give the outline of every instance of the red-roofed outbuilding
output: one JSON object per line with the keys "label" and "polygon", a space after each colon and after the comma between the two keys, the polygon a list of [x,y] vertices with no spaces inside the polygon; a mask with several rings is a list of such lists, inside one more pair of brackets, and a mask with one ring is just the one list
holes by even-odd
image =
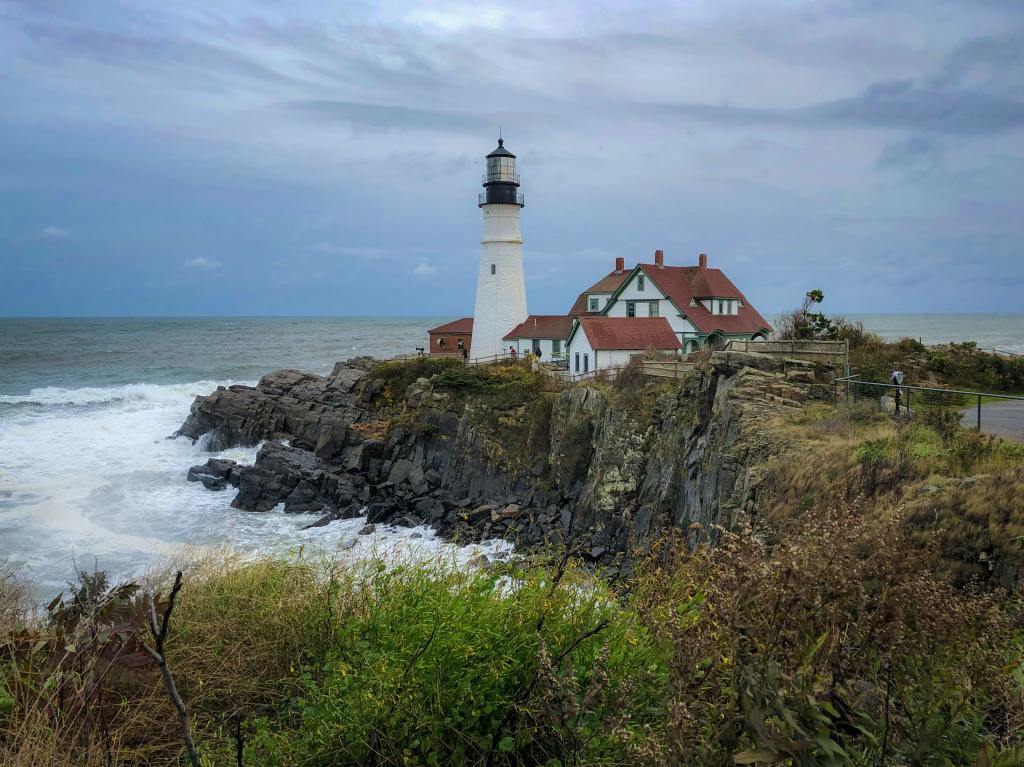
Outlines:
{"label": "red-roofed outbuilding", "polygon": [[472,341],[473,317],[464,317],[428,330],[429,347],[427,352],[432,356],[468,356]]}

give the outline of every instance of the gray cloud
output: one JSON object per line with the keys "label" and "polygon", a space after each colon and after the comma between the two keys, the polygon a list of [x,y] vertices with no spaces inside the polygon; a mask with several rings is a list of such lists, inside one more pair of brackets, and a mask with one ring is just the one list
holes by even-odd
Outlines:
{"label": "gray cloud", "polygon": [[[0,206],[20,215],[0,220],[0,242],[25,243],[50,220],[74,234],[74,258],[52,242],[47,257],[65,260],[60,294],[35,259],[14,259],[0,284],[0,303],[15,311],[73,310],[75,291],[92,295],[81,307],[173,307],[175,311],[341,311],[366,312],[471,311],[479,219],[476,203],[480,166],[500,122],[519,160],[527,203],[523,218],[531,310],[564,310],[584,277],[605,272],[616,254],[634,260],[661,246],[676,264],[708,251],[766,311],[790,305],[815,277],[838,310],[892,306],[891,293],[856,278],[865,265],[891,276],[885,285],[912,284],[924,267],[942,267],[946,278],[919,301],[941,308],[956,304],[955,284],[972,261],[977,274],[1000,275],[987,292],[992,307],[1016,308],[1019,298],[1006,287],[1024,280],[1024,228],[1013,205],[1024,196],[1024,15],[1016,3],[912,0],[899,4],[834,0],[750,4],[741,0],[568,4],[534,0],[482,9],[460,0],[435,0],[428,9],[400,0],[334,6],[308,0],[283,4],[240,0],[111,0],[104,4],[0,0]],[[232,265],[213,305],[196,306],[196,273],[217,263]],[[130,304],[127,289],[112,297],[99,275],[111,274],[150,294]],[[423,291],[416,270],[436,269],[436,290]],[[182,252],[205,254],[186,276]]]}
{"label": "gray cloud", "polygon": [[340,101],[316,100],[292,101],[285,106],[289,109],[312,118],[334,122],[342,122],[362,128],[380,130],[405,130],[483,132],[493,127],[493,122],[487,122],[478,115],[456,111],[447,111]]}
{"label": "gray cloud", "polygon": [[651,112],[734,126],[755,126],[764,125],[806,129],[859,127],[864,128],[907,129],[954,134],[979,134],[1003,132],[1024,126],[1024,101],[1010,100],[979,92],[949,90],[931,87],[922,88],[909,81],[890,81],[873,84],[857,96],[799,108],[749,108],[706,104],[644,105]]}
{"label": "gray cloud", "polygon": [[933,137],[922,135],[915,135],[901,140],[888,143],[884,146],[877,159],[875,164],[877,168],[885,170],[898,170],[920,172],[926,172],[937,166],[941,159],[943,149],[941,143]]}

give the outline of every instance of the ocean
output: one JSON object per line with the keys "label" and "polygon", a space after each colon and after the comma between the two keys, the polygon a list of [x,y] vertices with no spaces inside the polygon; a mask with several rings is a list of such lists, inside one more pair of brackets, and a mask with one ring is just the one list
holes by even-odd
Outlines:
{"label": "ocean", "polygon": [[[273,511],[261,514],[230,509],[231,491],[211,492],[184,479],[188,468],[212,455],[184,439],[167,439],[183,421],[195,396],[229,383],[255,383],[262,374],[285,367],[323,374],[337,361],[360,355],[384,357],[411,352],[425,343],[425,331],[450,317],[314,318],[221,318],[0,319],[0,573],[16,573],[41,600],[59,591],[78,569],[103,569],[118,577],[135,577],[155,564],[223,548],[249,553],[296,551],[299,547],[322,548],[338,556],[441,556],[462,560],[507,544],[458,548],[439,541],[429,529],[383,529],[369,536],[356,535],[365,520],[338,521],[322,528],[303,530],[315,517]],[[1007,315],[851,315],[888,338],[910,336],[930,343],[973,339],[983,347],[1024,353],[1024,314]],[[257,448],[243,448],[218,454],[251,463]]]}

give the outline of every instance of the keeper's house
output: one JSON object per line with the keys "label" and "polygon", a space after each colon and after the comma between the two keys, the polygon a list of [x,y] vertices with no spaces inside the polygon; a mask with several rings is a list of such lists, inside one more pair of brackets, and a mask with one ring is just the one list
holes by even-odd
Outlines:
{"label": "keeper's house", "polygon": [[656,250],[653,263],[638,264],[627,273],[605,302],[601,314],[605,316],[627,318],[661,317],[667,320],[685,352],[690,353],[706,346],[720,347],[730,340],[767,340],[772,328],[727,276],[719,269],[709,268],[706,254],[700,254],[697,266],[665,266],[662,250]]}

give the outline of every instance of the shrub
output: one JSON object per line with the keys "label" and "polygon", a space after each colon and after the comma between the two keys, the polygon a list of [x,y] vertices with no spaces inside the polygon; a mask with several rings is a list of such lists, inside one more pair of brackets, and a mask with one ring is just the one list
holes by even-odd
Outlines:
{"label": "shrub", "polygon": [[334,765],[338,763],[419,764],[483,764],[490,756],[498,764],[588,763],[622,762],[658,730],[665,666],[646,631],[598,584],[592,582],[581,589],[580,574],[570,567],[563,579],[541,570],[516,571],[511,581],[496,574],[441,573],[421,567],[377,572],[358,586],[352,602],[334,607],[339,630],[323,665],[305,672],[302,693],[274,717],[259,720],[258,735],[248,752],[258,764]]}

